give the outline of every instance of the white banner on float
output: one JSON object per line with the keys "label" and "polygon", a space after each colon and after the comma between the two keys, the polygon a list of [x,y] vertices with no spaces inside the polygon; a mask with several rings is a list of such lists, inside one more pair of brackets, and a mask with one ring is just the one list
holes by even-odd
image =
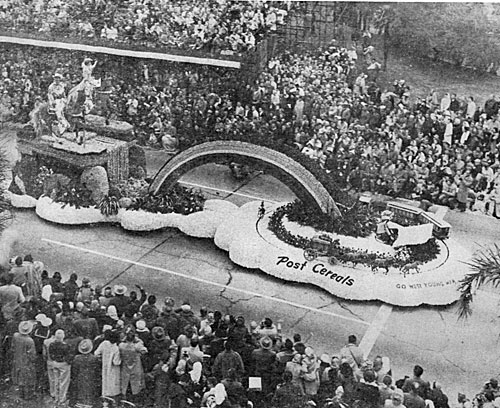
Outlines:
{"label": "white banner on float", "polygon": [[401,246],[412,245],[419,245],[425,243],[432,237],[433,229],[433,224],[422,224],[424,225],[410,226],[406,227],[400,226],[397,227],[398,231],[398,237],[392,246],[396,248]]}
{"label": "white banner on float", "polygon": [[209,58],[205,58],[148,51],[140,51],[128,50],[116,48],[100,46],[94,46],[82,44],[40,40],[20,37],[0,36],[0,42],[41,47],[80,51],[92,53],[99,53],[138,58],[163,60],[177,62],[198,64],[201,65],[209,65],[237,69],[241,69],[241,63],[237,61]]}

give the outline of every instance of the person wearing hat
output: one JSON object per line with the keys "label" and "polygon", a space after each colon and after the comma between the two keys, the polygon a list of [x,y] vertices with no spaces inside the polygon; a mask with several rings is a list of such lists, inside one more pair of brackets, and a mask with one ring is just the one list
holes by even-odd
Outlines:
{"label": "person wearing hat", "polygon": [[267,336],[260,338],[259,343],[260,347],[252,352],[251,358],[252,358],[253,375],[261,378],[263,395],[267,395],[274,391],[273,388],[274,375],[276,368],[276,353],[272,350],[273,342],[271,338]]}
{"label": "person wearing hat", "polygon": [[173,339],[177,339],[180,334],[180,321],[179,316],[173,309],[175,303],[172,298],[166,298],[160,316],[156,319],[155,325],[163,327],[168,336]]}
{"label": "person wearing hat", "polygon": [[186,327],[188,325],[192,326],[197,331],[200,326],[200,320],[193,312],[189,301],[184,301],[181,306],[176,312],[179,317],[179,326],[181,329]]}
{"label": "person wearing hat", "polygon": [[30,399],[34,397],[36,382],[36,368],[37,354],[34,340],[30,336],[33,329],[33,323],[29,321],[21,321],[18,326],[18,331],[13,335],[11,348],[12,354],[12,366],[11,379],[13,383],[18,386],[20,399]]}
{"label": "person wearing hat", "polygon": [[150,371],[154,365],[155,365],[161,360],[165,362],[165,363],[170,362],[173,367],[177,358],[177,347],[165,333],[163,327],[157,326],[152,329],[151,334],[151,340],[148,345],[148,357],[147,359],[148,365],[144,367],[146,371]]}
{"label": "person wearing hat", "polygon": [[121,393],[123,398],[125,398],[128,392],[129,388],[133,396],[137,395],[145,388],[145,379],[141,356],[147,353],[147,349],[142,342],[136,335],[134,327],[128,327],[125,331],[125,339],[119,345],[120,357],[122,361],[120,378],[121,376]]}
{"label": "person wearing hat", "polygon": [[73,406],[82,406],[91,407],[95,405],[99,398],[101,389],[100,385],[101,365],[98,357],[92,354],[93,344],[90,339],[83,339],[78,345],[78,354],[74,358],[71,367],[71,378],[69,394],[70,404]]}
{"label": "person wearing hat", "polygon": [[136,333],[140,340],[142,340],[147,349],[151,340],[152,340],[152,336],[150,331],[146,324],[145,320],[144,319],[140,319],[135,322]]}
{"label": "person wearing hat", "polygon": [[36,326],[33,331],[33,335],[32,337],[34,341],[37,354],[36,368],[37,386],[38,388],[43,390],[47,388],[46,380],[44,375],[46,370],[45,361],[43,355],[43,346],[45,341],[51,337],[50,327],[52,324],[52,319],[47,317],[45,314],[41,313],[34,317],[38,324]]}
{"label": "person wearing hat", "polygon": [[127,295],[126,297],[127,287],[121,284],[114,286],[113,291],[115,296],[111,299],[109,304],[115,307],[119,318],[121,318],[128,306],[130,299]]}
{"label": "person wearing hat", "polygon": [[69,124],[64,116],[63,112],[66,104],[66,98],[67,94],[66,87],[65,83],[62,81],[63,77],[61,73],[57,72],[53,76],[54,80],[48,89],[48,98],[50,110],[56,114],[57,120],[61,126],[62,134],[69,126]]}

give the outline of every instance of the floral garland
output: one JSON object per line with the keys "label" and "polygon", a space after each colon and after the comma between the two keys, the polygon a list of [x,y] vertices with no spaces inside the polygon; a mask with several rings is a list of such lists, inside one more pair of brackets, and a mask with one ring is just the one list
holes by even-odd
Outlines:
{"label": "floral garland", "polygon": [[287,206],[287,217],[289,221],[296,222],[301,225],[310,226],[318,230],[328,232],[334,232],[340,235],[344,235],[354,237],[366,237],[372,234],[376,229],[376,224],[375,219],[377,214],[372,211],[368,206],[362,204],[359,200],[349,207],[342,208],[342,217],[336,218],[324,213],[312,212],[301,200],[296,200]]}
{"label": "floral garland", "polygon": [[[378,268],[386,269],[390,267],[396,268],[400,268],[407,264],[416,262],[421,263],[426,263],[436,258],[440,254],[440,249],[435,239],[433,238],[424,244],[418,245],[410,245],[399,248],[395,256],[390,256],[349,247],[341,246],[338,240],[333,240],[325,251],[326,255],[330,257],[331,262],[350,263],[353,265],[362,264],[373,269]],[[270,217],[268,225],[268,229],[275,234],[277,238],[289,245],[309,251],[314,247],[313,241],[300,235],[296,235],[287,230],[283,222],[283,218],[298,204],[290,203],[276,209]]]}

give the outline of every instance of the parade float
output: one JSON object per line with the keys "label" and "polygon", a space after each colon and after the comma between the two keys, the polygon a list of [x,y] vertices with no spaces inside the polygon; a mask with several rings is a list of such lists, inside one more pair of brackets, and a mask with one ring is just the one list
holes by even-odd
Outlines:
{"label": "parade float", "polygon": [[[107,111],[108,88],[92,76],[92,60],[82,63],[83,80],[67,93],[57,72],[49,89],[48,102],[39,101],[31,115],[31,122],[18,133],[18,148],[22,156],[14,169],[9,193],[13,207],[34,208],[41,218],[58,224],[75,225],[113,223],[131,231],[151,231],[166,228],[176,228],[191,236],[214,239],[215,245],[228,252],[232,262],[247,268],[257,269],[285,281],[312,284],[336,296],[356,300],[378,300],[399,306],[446,305],[460,299],[459,284],[467,272],[461,261],[469,260],[469,254],[450,238],[450,226],[445,222],[441,210],[425,211],[412,203],[369,200],[347,194],[297,152],[245,141],[210,141],[195,144],[171,158],[150,183],[145,181],[145,155],[135,144],[133,127],[128,123],[111,120]],[[179,186],[176,180],[190,169],[208,162],[219,162],[223,158],[227,161],[251,163],[285,183],[299,199],[295,202],[275,204],[251,202],[240,207],[222,200],[205,200],[202,194]]]}

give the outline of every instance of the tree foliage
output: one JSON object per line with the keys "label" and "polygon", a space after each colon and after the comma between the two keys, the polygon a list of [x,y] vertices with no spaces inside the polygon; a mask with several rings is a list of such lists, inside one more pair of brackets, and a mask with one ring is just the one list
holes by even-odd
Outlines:
{"label": "tree foliage", "polygon": [[461,294],[458,305],[460,318],[467,318],[472,313],[471,306],[473,299],[474,291],[480,287],[488,284],[497,289],[500,285],[500,247],[497,243],[492,246],[484,248],[475,255],[471,262],[467,263],[472,272],[468,274],[461,280],[459,288]]}
{"label": "tree foliage", "polygon": [[434,3],[395,3],[379,6],[373,10],[373,22],[375,27],[390,26],[390,39],[393,46],[420,57],[430,57],[460,66],[468,66],[483,70],[487,69],[491,63],[496,63],[500,56],[500,44],[497,40],[495,34],[498,24],[494,16],[497,5],[487,8],[481,3]]}
{"label": "tree foliage", "polygon": [[[462,66],[466,66],[485,70],[493,63],[496,69],[500,58],[500,42],[497,37],[500,30],[500,21],[497,17],[500,13],[500,3],[452,3],[434,2],[416,3],[398,2],[394,3],[360,2],[351,2],[346,6],[347,10],[339,15],[338,25],[344,23],[351,25],[357,23],[353,16],[364,16],[359,21],[369,21],[370,27],[387,36],[392,46],[417,57],[432,58]],[[357,28],[362,29],[358,24]]]}

